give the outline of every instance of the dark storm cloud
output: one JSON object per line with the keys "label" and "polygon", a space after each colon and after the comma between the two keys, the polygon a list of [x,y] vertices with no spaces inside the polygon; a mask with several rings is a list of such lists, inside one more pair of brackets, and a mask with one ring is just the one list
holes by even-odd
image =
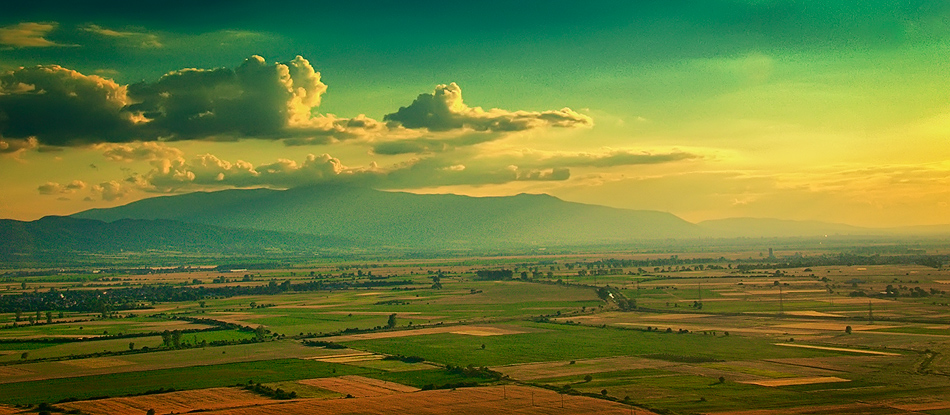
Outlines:
{"label": "dark storm cloud", "polygon": [[269,139],[293,138],[299,143],[359,137],[366,131],[381,128],[380,124],[365,117],[349,119],[312,114],[326,88],[308,61],[300,56],[288,63],[268,64],[261,57],[253,56],[236,69],[186,69],[169,73],[154,83],[139,83],[128,86],[94,75],[87,75],[55,65],[22,68],[0,74],[0,135],[11,149],[13,140],[36,139],[41,146],[74,146],[98,143],[122,143],[131,141],[258,138]]}
{"label": "dark storm cloud", "polygon": [[0,138],[25,140],[34,137],[41,145],[65,146],[99,142],[128,141],[135,125],[131,116],[122,110],[128,102],[126,87],[95,75],[88,76],[56,65],[22,68],[0,74]]}

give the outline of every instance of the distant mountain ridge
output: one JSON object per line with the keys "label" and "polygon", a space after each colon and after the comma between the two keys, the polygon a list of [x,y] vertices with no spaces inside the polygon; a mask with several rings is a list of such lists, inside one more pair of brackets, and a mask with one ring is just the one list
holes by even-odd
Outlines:
{"label": "distant mountain ridge", "polygon": [[120,219],[110,223],[97,220],[55,216],[48,216],[35,221],[0,220],[0,240],[4,241],[0,246],[0,258],[20,257],[41,254],[92,253],[163,251],[175,251],[189,253],[258,253],[273,249],[300,251],[331,247],[349,247],[355,244],[351,241],[341,238],[240,229],[235,229],[165,220]]}
{"label": "distant mountain ridge", "polygon": [[620,243],[647,240],[709,238],[764,238],[843,236],[894,236],[950,234],[950,226],[938,226],[907,228],[866,228],[835,223],[757,218],[732,218],[703,221],[695,225],[667,212],[621,209],[566,201],[545,194],[522,194],[498,197],[476,197],[448,194],[419,194],[383,191],[342,185],[324,185],[283,190],[261,189],[237,189],[156,197],[112,208],[86,210],[71,217],[114,222],[126,219],[165,220],[224,228],[312,235],[360,242],[358,246],[433,249],[501,248],[521,246],[555,246]]}
{"label": "distant mountain ridge", "polygon": [[627,210],[564,201],[553,196],[524,194],[500,197],[474,197],[449,194],[417,194],[344,186],[315,186],[281,190],[255,189],[202,192],[152,198],[109,209],[95,209],[77,213],[72,217],[110,221],[125,219],[163,219],[225,227],[300,233],[360,239],[386,246],[417,247],[476,247],[536,244],[568,245],[630,241],[644,239],[688,238],[708,236],[708,231],[666,212]]}

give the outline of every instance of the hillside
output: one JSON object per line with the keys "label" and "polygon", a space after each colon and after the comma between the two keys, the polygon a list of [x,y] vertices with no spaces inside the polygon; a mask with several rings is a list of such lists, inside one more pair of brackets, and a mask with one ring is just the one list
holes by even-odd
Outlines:
{"label": "hillside", "polygon": [[49,216],[35,221],[0,220],[0,237],[4,242],[0,247],[0,258],[41,254],[90,253],[165,251],[191,253],[260,253],[270,250],[307,251],[330,247],[352,246],[353,242],[340,238],[238,229],[230,229],[216,226],[193,224],[167,220],[150,220],[122,219],[110,223],[96,220],[67,217]]}
{"label": "hillside", "polygon": [[419,194],[380,191],[346,186],[319,186],[283,190],[253,189],[195,193],[146,199],[110,209],[95,209],[78,213],[73,217],[109,221],[124,219],[164,219],[227,227],[335,236],[369,241],[388,246],[411,247],[472,247],[535,244],[566,245],[705,236],[702,229],[669,213],[618,209],[564,201],[551,196],[522,194],[502,197],[474,197],[446,194]]}

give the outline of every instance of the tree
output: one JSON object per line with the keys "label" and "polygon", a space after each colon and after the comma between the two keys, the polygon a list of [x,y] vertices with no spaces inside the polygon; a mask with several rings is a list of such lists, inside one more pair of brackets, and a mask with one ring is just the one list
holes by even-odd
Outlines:
{"label": "tree", "polygon": [[155,415],[156,413],[157,412],[153,409],[149,409],[146,413],[146,415]]}
{"label": "tree", "polygon": [[171,332],[167,330],[166,330],[161,333],[162,340],[163,342],[163,346],[167,347],[171,345]]}
{"label": "tree", "polygon": [[29,353],[27,352],[23,352],[20,357],[22,359],[20,360],[25,360],[29,357]]}
{"label": "tree", "polygon": [[392,313],[394,314],[390,314],[387,323],[386,327],[391,329],[395,327],[397,322],[396,321],[396,313]]}
{"label": "tree", "polygon": [[591,382],[593,378],[592,375],[589,374],[584,376],[584,381],[587,382]]}
{"label": "tree", "polygon": [[134,346],[135,346],[134,342],[130,342],[128,346],[129,348],[129,350],[134,350]]}
{"label": "tree", "polygon": [[257,341],[263,341],[266,334],[266,330],[263,325],[259,325],[255,330],[255,337]]}
{"label": "tree", "polygon": [[725,378],[724,376],[720,376],[718,379],[718,380],[720,384],[725,383]]}
{"label": "tree", "polygon": [[181,346],[182,333],[180,330],[176,330],[171,333],[171,339],[173,344],[175,348],[180,348]]}
{"label": "tree", "polygon": [[851,334],[852,332],[852,328],[849,324],[849,326],[846,326],[845,330],[846,334]]}
{"label": "tree", "polygon": [[53,321],[53,315],[51,311],[46,311],[45,315],[46,317],[47,323],[52,323]]}
{"label": "tree", "polygon": [[18,321],[22,321],[22,311],[18,310],[15,310],[15,321],[20,322]]}
{"label": "tree", "polygon": [[601,393],[605,398],[608,394],[608,391],[605,389],[604,388],[601,392]]}

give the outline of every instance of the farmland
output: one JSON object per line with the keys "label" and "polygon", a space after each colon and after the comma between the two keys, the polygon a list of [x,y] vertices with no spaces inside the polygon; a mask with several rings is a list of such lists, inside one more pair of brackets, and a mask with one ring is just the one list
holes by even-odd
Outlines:
{"label": "farmland", "polygon": [[928,251],[928,256],[849,256],[835,251],[797,251],[771,259],[755,251],[603,252],[419,259],[331,259],[241,270],[210,267],[80,269],[68,271],[8,270],[0,280],[4,311],[0,316],[0,405],[0,412],[52,406],[84,413],[136,412],[292,413],[318,407],[332,414],[374,408],[372,413],[402,413],[410,404],[416,413],[504,411],[510,413],[802,413],[810,411],[841,413],[945,413],[950,404],[950,274],[939,246]]}

